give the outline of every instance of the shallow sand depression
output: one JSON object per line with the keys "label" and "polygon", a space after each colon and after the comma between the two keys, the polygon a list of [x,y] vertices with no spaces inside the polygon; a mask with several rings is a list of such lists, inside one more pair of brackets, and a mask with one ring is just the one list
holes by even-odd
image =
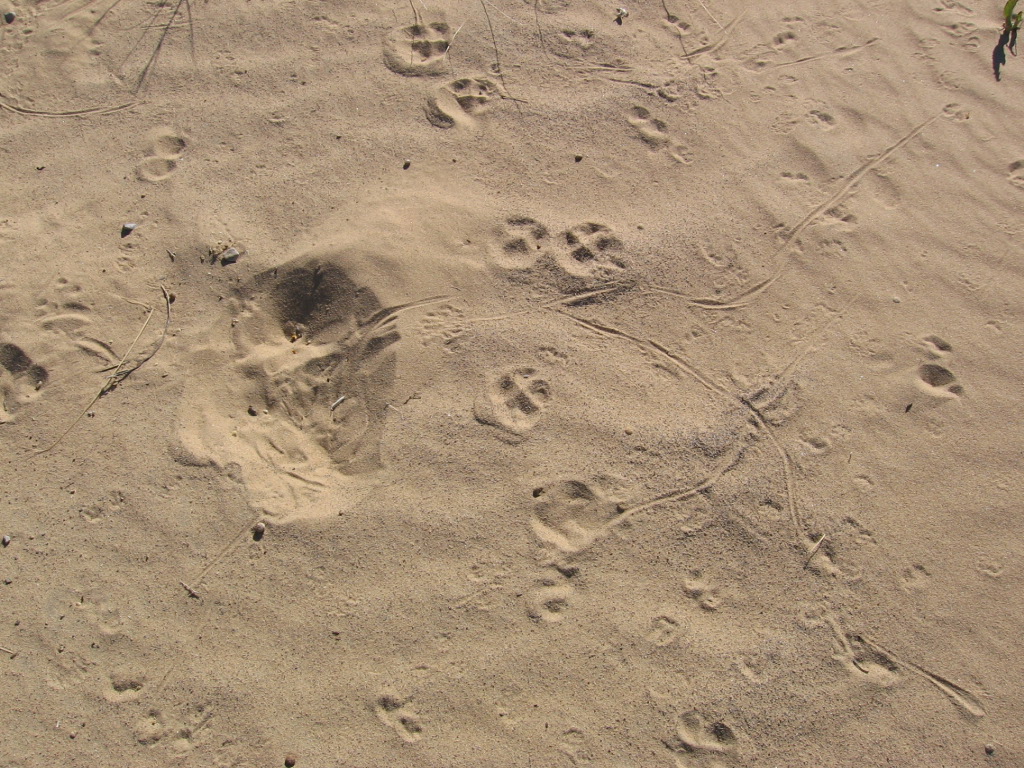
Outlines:
{"label": "shallow sand depression", "polygon": [[0,507],[0,667],[9,691],[0,764],[168,766],[666,766],[1018,765],[1024,758],[1019,691],[1021,434],[1015,422],[1022,364],[1019,243],[1024,157],[1010,127],[1021,124],[1023,65],[1012,57],[992,75],[1002,7],[954,2],[844,5],[671,3],[616,7],[575,0],[498,2],[145,5],[15,5],[0,26],[3,187],[0,209],[0,465],[6,502]]}

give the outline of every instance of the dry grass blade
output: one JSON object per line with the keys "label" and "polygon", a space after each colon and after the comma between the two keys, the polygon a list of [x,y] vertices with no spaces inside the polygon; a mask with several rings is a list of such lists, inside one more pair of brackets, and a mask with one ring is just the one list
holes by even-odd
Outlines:
{"label": "dry grass blade", "polygon": [[148,76],[155,66],[168,36],[183,9],[187,24],[191,49],[194,58],[194,28],[190,0],[177,0],[172,9],[169,18],[161,26],[162,31],[154,48],[136,82],[133,92],[137,94],[143,87]]}

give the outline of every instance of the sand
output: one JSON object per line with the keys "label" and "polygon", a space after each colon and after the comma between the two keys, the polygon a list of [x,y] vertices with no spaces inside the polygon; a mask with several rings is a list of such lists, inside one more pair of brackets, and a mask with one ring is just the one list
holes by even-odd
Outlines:
{"label": "sand", "polygon": [[991,56],[1002,25],[1001,2],[634,2],[617,24],[615,6],[583,0],[429,0],[425,2],[5,2],[14,19],[0,25],[0,529],[1,765],[457,767],[1023,766],[1021,426],[1024,61],[1009,57],[997,82]]}

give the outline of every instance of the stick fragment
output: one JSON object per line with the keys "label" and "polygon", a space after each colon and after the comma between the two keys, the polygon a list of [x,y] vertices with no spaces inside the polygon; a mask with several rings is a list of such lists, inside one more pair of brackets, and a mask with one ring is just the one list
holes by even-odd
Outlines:
{"label": "stick fragment", "polygon": [[822,534],[822,535],[815,545],[812,548],[807,558],[803,567],[805,569],[809,566],[812,560],[817,553],[827,536],[826,534]]}

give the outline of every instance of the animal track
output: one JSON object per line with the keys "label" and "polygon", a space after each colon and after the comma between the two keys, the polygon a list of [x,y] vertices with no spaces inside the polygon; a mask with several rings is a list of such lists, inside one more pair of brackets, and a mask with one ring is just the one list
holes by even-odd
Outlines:
{"label": "animal track", "polygon": [[684,46],[683,52],[707,47],[712,39],[704,29],[696,27],[688,21],[669,13],[662,20],[663,27],[673,36],[677,38]]}
{"label": "animal track", "polygon": [[134,733],[139,744],[152,747],[164,742],[175,753],[180,756],[192,750],[197,739],[213,718],[213,711],[203,705],[196,705],[187,709],[182,718],[167,717],[160,709],[150,709],[144,717],[136,723]]}
{"label": "animal track", "polygon": [[736,752],[738,739],[733,728],[721,721],[709,722],[697,712],[692,710],[680,716],[674,737],[664,740],[665,746],[682,757],[681,766],[719,765],[717,758],[732,755]]}
{"label": "animal track", "polygon": [[413,24],[395,29],[387,36],[384,45],[384,57],[387,67],[394,72],[406,76],[427,76],[443,74],[445,70],[445,57],[451,43],[451,31],[449,25],[441,19],[428,22],[418,18]]}
{"label": "animal track", "polygon": [[162,127],[153,131],[150,135],[149,147],[147,151],[147,156],[139,165],[137,169],[137,175],[139,179],[149,182],[158,182],[169,178],[177,168],[177,162],[184,154],[187,144],[186,139],[181,135],[169,127]]}
{"label": "animal track", "polygon": [[655,117],[645,108],[637,106],[631,110],[628,121],[637,131],[642,141],[654,150],[660,150],[665,149],[673,159],[682,164],[690,164],[693,160],[692,154],[685,145],[673,139],[669,134],[667,123]]}
{"label": "animal track", "polygon": [[571,30],[573,29],[566,29],[561,32],[561,38],[570,43],[585,51],[592,47],[595,41],[596,34],[593,30],[587,29]]}
{"label": "animal track", "polygon": [[788,44],[793,42],[797,37],[795,33],[790,30],[786,30],[775,35],[772,42],[773,46],[778,49],[784,47]]}
{"label": "animal track", "polygon": [[426,313],[420,323],[420,334],[424,344],[435,342],[442,344],[446,351],[452,351],[467,332],[467,325],[464,318],[464,312],[460,309],[451,305],[443,305],[434,311]]}
{"label": "animal track", "polygon": [[924,565],[916,564],[903,570],[902,583],[903,589],[909,592],[916,591],[926,588],[931,578],[931,573]]}
{"label": "animal track", "polygon": [[440,128],[449,128],[457,126],[475,126],[477,118],[488,112],[495,99],[504,98],[500,86],[492,80],[484,77],[469,77],[455,80],[439,88],[435,94],[428,99],[426,110],[428,120],[434,125]]}
{"label": "animal track", "polygon": [[532,268],[545,253],[550,243],[548,229],[543,224],[529,217],[513,217],[506,221],[497,247],[493,249],[493,259],[498,266],[509,270],[520,271]]}
{"label": "animal track", "polygon": [[84,302],[81,287],[59,277],[54,284],[52,293],[56,294],[56,298],[41,297],[37,303],[37,314],[40,326],[46,331],[58,331],[70,335],[92,322],[90,317],[91,307]]}
{"label": "animal track", "polygon": [[374,710],[380,720],[391,729],[404,741],[408,743],[413,743],[420,740],[423,734],[423,726],[420,718],[408,701],[393,695],[387,694],[378,698],[374,706]]}
{"label": "animal track", "polygon": [[0,343],[0,423],[6,423],[11,421],[15,412],[23,405],[35,399],[49,378],[47,370],[34,362],[20,347],[11,343]]}
{"label": "animal track", "polygon": [[944,357],[952,351],[952,346],[940,337],[935,335],[930,335],[923,337],[922,342],[926,352],[932,359],[940,359]]}
{"label": "animal track", "polygon": [[696,602],[702,610],[710,612],[716,611],[722,604],[717,589],[712,588],[699,570],[690,571],[690,577],[684,581],[683,585],[685,594]]}
{"label": "animal track", "polygon": [[683,622],[676,616],[669,614],[662,614],[655,617],[652,621],[646,639],[657,647],[664,647],[674,644],[684,632]]}
{"label": "animal track", "polygon": [[[803,627],[810,629],[826,626],[833,632],[834,659],[841,662],[855,680],[863,681],[885,689],[899,682],[904,671],[914,674],[934,686],[948,698],[953,705],[976,717],[983,717],[985,712],[982,702],[971,692],[916,663],[899,657],[863,635],[845,631],[836,618],[822,605],[804,607],[798,615],[798,620]],[[920,568],[923,573],[927,573],[921,566],[915,566],[914,570]]]}
{"label": "animal track", "polygon": [[832,130],[836,125],[837,121],[830,113],[821,108],[812,108],[807,114],[809,121],[814,125],[824,130]]}
{"label": "animal track", "polygon": [[111,703],[123,703],[133,701],[139,698],[144,687],[146,678],[145,674],[138,670],[119,668],[110,674],[110,687],[103,696]]}
{"label": "animal track", "polygon": [[623,244],[611,229],[603,224],[590,222],[572,226],[560,236],[558,244],[553,248],[552,259],[559,273],[556,281],[564,293],[577,293],[596,288],[621,276],[627,265],[622,256]]}
{"label": "animal track", "polygon": [[550,398],[550,387],[547,381],[537,375],[537,371],[531,368],[519,368],[498,376],[488,384],[486,391],[478,400],[474,408],[474,415],[480,423],[497,427],[515,440],[520,439],[539,422]]}
{"label": "animal track", "polygon": [[529,592],[527,603],[527,614],[535,620],[550,623],[556,623],[562,621],[564,617],[564,613],[568,608],[575,589],[567,584],[556,585],[548,584]]}
{"label": "animal track", "polygon": [[917,372],[919,388],[930,394],[941,397],[960,397],[964,391],[962,386],[958,383],[955,375],[945,367],[931,363],[920,365]]}
{"label": "animal track", "polygon": [[[920,390],[937,397],[952,398],[961,396],[964,391],[953,373],[947,368],[937,362],[923,363],[918,367],[916,382]],[[934,361],[944,361],[950,357],[952,352],[952,347],[947,341],[936,335],[929,335],[921,338],[921,344],[927,357]]]}
{"label": "animal track", "polygon": [[962,46],[969,50],[976,50],[980,45],[980,38],[977,33],[978,29],[977,25],[971,22],[964,21],[950,24],[942,25],[944,31],[952,37],[960,41]]}
{"label": "animal track", "polygon": [[601,288],[623,276],[628,266],[622,254],[625,246],[612,229],[600,223],[588,222],[573,226],[553,238],[549,236],[549,228],[533,218],[521,216],[507,219],[490,249],[492,263],[506,271],[506,277],[516,282],[533,281],[551,286],[565,294],[577,294]]}
{"label": "animal track", "polygon": [[86,302],[81,287],[62,278],[58,278],[49,294],[53,298],[41,297],[37,303],[37,322],[42,329],[58,336],[63,341],[69,342],[82,351],[96,358],[107,365],[116,364],[120,359],[109,343],[85,334],[84,329],[93,323],[93,308]]}
{"label": "animal track", "polygon": [[878,651],[864,642],[860,636],[843,631],[834,621],[830,621],[834,634],[834,659],[842,663],[854,678],[872,683],[881,687],[890,687],[899,681],[899,666],[887,655]]}
{"label": "animal track", "polygon": [[532,493],[535,503],[535,511],[531,522],[534,532],[542,542],[555,547],[563,553],[572,554],[584,550],[607,531],[608,527],[622,512],[622,505],[617,499],[611,498],[599,484],[588,484],[578,480],[566,480],[535,488]]}
{"label": "animal track", "polygon": [[1011,184],[1020,189],[1024,189],[1024,160],[1019,160],[1010,164],[1008,172],[1008,180]]}

